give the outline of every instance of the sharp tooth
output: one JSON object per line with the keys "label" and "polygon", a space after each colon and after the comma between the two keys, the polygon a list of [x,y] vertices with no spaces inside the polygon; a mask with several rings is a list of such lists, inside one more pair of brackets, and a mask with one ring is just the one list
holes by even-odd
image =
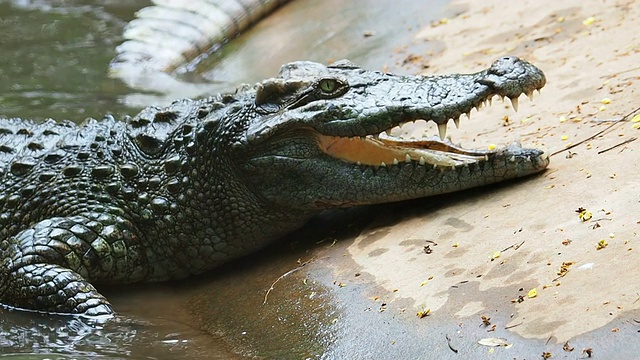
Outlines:
{"label": "sharp tooth", "polygon": [[477,107],[478,110],[482,109],[483,105],[484,107],[484,102],[482,102],[478,104]]}
{"label": "sharp tooth", "polygon": [[454,118],[453,120],[456,128],[459,129],[460,121],[460,119],[458,118]]}
{"label": "sharp tooth", "polygon": [[360,166],[362,165],[360,161],[356,161],[358,162],[356,163],[359,167]]}
{"label": "sharp tooth", "polygon": [[386,166],[385,162],[381,162],[380,165],[382,167],[386,167]]}
{"label": "sharp tooth", "polygon": [[426,163],[426,161],[422,155],[419,160],[419,164],[421,165],[425,165]]}
{"label": "sharp tooth", "polygon": [[515,156],[511,156],[509,159],[510,162],[515,162],[516,159]]}
{"label": "sharp tooth", "polygon": [[396,157],[395,159],[394,157],[393,161],[393,165],[398,165],[399,163]]}
{"label": "sharp tooth", "polygon": [[442,123],[444,124],[438,124],[438,129],[439,135],[442,141],[443,140],[444,140],[446,136],[447,128],[447,123]]}
{"label": "sharp tooth", "polygon": [[526,94],[530,101],[533,101],[533,97],[534,95],[533,91],[530,91],[526,93]]}
{"label": "sharp tooth", "polygon": [[484,161],[488,161],[489,160],[488,155],[484,155]]}
{"label": "sharp tooth", "polygon": [[518,99],[517,97],[513,97],[511,98],[510,98],[513,109],[517,112],[518,110]]}
{"label": "sharp tooth", "polygon": [[490,107],[492,104],[492,97],[491,97],[487,99],[487,102]]}
{"label": "sharp tooth", "polygon": [[407,153],[405,157],[405,162],[410,163],[412,160],[409,154]]}

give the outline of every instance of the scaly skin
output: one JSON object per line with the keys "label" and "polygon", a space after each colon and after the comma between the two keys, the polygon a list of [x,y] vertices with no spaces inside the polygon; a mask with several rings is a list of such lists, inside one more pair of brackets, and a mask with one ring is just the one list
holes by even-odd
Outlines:
{"label": "scaly skin", "polygon": [[546,83],[542,71],[515,57],[502,57],[488,69],[474,74],[434,76],[401,76],[363,70],[344,60],[329,67],[301,61],[283,66],[279,77],[224,95],[201,100],[181,100],[164,109],[150,107],[120,123],[109,116],[80,125],[50,121],[39,124],[21,119],[0,119],[0,301],[9,306],[51,312],[110,315],[114,308],[91,284],[124,283],[178,279],[212,269],[222,263],[257,250],[283,234],[304,224],[310,217],[325,209],[412,199],[484,185],[539,172],[548,165],[548,158],[539,150],[521,148],[516,145],[494,151],[465,150],[435,139],[405,140],[380,133],[401,124],[423,118],[443,125],[497,95],[513,98],[540,88]]}
{"label": "scaly skin", "polygon": [[143,8],[136,12],[136,18],[127,24],[123,34],[124,42],[116,48],[117,54],[110,64],[112,75],[119,76],[123,68],[132,67],[134,71],[168,72],[210,51],[213,46],[220,45],[240,33],[289,0],[197,0],[187,1],[165,0],[152,0],[153,5]]}

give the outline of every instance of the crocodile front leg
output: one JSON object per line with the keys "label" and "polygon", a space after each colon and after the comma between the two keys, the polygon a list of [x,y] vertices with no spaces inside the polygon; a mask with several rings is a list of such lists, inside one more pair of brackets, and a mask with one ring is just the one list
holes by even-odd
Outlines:
{"label": "crocodile front leg", "polygon": [[0,268],[0,302],[15,307],[51,312],[83,314],[89,316],[106,315],[114,313],[111,304],[96,289],[89,281],[105,283],[139,281],[147,275],[148,269],[146,258],[132,223],[117,215],[90,213],[71,217],[57,217],[42,221],[16,235],[3,240],[0,244],[1,263]]}

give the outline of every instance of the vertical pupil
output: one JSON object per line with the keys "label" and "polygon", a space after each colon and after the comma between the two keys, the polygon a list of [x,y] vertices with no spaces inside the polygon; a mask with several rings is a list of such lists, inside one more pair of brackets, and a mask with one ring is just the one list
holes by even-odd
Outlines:
{"label": "vertical pupil", "polygon": [[330,80],[323,80],[321,83],[321,88],[324,92],[325,91],[329,92],[334,90],[335,86],[334,82]]}

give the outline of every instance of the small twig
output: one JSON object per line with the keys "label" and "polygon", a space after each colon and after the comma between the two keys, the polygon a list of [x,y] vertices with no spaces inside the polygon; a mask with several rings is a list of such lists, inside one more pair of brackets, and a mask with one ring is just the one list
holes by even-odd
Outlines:
{"label": "small twig", "polygon": [[624,73],[640,70],[640,67],[635,67],[637,68],[633,68],[625,70],[610,74],[599,77],[602,79],[610,79]]}
{"label": "small twig", "polygon": [[623,145],[627,144],[636,140],[638,139],[636,137],[632,137],[622,142],[610,147],[600,151],[599,150],[597,154],[601,154],[608,151],[616,148]]}
{"label": "small twig", "polygon": [[564,277],[568,274],[569,271],[566,271],[566,272],[553,279],[552,282],[554,282]]}
{"label": "small twig", "polygon": [[458,353],[458,350],[454,348],[451,344],[451,340],[449,336],[447,335],[449,334],[445,334],[445,337],[447,341],[448,346],[454,353]]}
{"label": "small twig", "polygon": [[525,242],[526,241],[523,241],[519,244],[513,244],[502,250],[501,252],[505,252],[505,251],[510,249],[513,248],[514,250],[518,250]]}
{"label": "small twig", "polygon": [[295,272],[299,270],[305,266],[310,262],[314,260],[314,258],[311,258],[311,259],[300,264],[300,266],[288,271],[279,277],[272,283],[270,287],[267,291],[264,297],[263,305],[267,304],[268,297],[271,291],[274,290],[275,285],[282,279]]}
{"label": "small twig", "polygon": [[561,150],[556,151],[550,154],[550,157],[576,147],[584,143],[593,139],[614,127],[619,124],[624,122],[626,120],[632,115],[639,111],[640,111],[640,106],[624,116],[618,121],[614,122],[605,128],[593,135],[587,138],[569,146]]}
{"label": "small twig", "polygon": [[505,328],[503,329],[510,329],[518,326],[523,324],[522,320],[521,322],[518,323],[513,325],[503,327]]}

